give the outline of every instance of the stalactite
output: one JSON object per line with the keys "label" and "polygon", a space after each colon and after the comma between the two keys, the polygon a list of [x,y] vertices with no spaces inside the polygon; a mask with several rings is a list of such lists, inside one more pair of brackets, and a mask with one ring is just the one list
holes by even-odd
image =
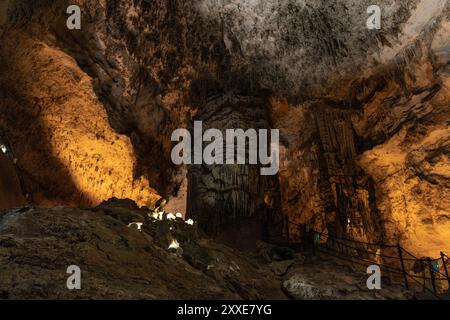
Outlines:
{"label": "stalactite", "polygon": [[343,236],[364,241],[378,239],[382,231],[377,221],[379,218],[374,211],[373,197],[369,197],[368,187],[360,181],[368,178],[357,165],[355,161],[356,154],[354,132],[349,115],[349,111],[335,109],[319,104],[314,109],[313,113],[316,120],[320,148],[318,154],[318,159],[320,171],[319,187],[324,205],[325,218],[327,222],[328,233],[338,236]]}
{"label": "stalactite", "polygon": [[[275,194],[280,191],[272,187],[277,176],[261,176],[259,165],[252,165],[248,164],[242,165],[225,165],[190,165],[188,174],[189,184],[189,209],[188,216],[199,222],[200,228],[210,235],[216,236],[223,232],[224,228],[245,219],[253,217],[256,209],[262,202],[263,194],[268,191],[276,201],[280,197]],[[223,131],[227,129],[241,129],[246,130],[250,128],[256,129],[268,128],[268,123],[265,117],[265,103],[263,99],[256,97],[232,94],[223,96],[216,96],[207,103],[197,118],[203,121],[204,129],[215,128]]]}

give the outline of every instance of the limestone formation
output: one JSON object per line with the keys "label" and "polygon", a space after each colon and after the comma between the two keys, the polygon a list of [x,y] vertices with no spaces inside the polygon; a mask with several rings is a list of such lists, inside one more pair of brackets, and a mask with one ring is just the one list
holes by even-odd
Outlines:
{"label": "limestone formation", "polygon": [[[284,215],[296,223],[309,224],[320,231],[363,241],[399,242],[419,256],[437,256],[440,250],[450,251],[448,128],[450,100],[449,52],[449,2],[444,0],[377,1],[383,12],[381,30],[367,30],[366,25],[368,0],[327,1],[307,0],[253,1],[123,0],[93,1],[43,0],[38,2],[13,0],[2,2],[1,30],[0,67],[0,133],[8,140],[17,160],[17,174],[23,178],[22,189],[29,193],[29,202],[41,206],[94,206],[112,197],[133,199],[140,206],[152,207],[161,196],[169,199],[168,207],[184,203],[188,216],[198,220],[202,232],[217,236],[255,217],[255,211],[266,193],[270,194],[275,215],[272,233],[279,233]],[[201,166],[177,167],[170,162],[171,134],[177,128],[190,128],[195,119],[204,120],[207,126],[224,129],[230,126],[280,129],[280,173],[274,178],[262,178],[252,166],[231,167]],[[65,12],[69,4],[80,5],[83,17],[81,30],[67,30]],[[294,238],[298,228],[291,225],[289,231]]]}

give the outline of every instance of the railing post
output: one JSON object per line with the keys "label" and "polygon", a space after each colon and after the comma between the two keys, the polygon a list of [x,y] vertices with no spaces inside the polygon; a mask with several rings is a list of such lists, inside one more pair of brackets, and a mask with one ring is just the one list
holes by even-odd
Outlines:
{"label": "railing post", "polygon": [[449,287],[449,292],[450,290],[450,280],[447,267],[445,259],[445,255],[444,252],[441,251],[440,253],[442,261],[443,266],[446,276]]}
{"label": "railing post", "polygon": [[410,290],[409,289],[409,285],[408,282],[407,275],[405,267],[402,253],[402,249],[399,242],[398,244],[397,242],[397,248],[401,264],[402,270],[403,275],[406,289]]}
{"label": "railing post", "polygon": [[435,284],[434,268],[432,264],[432,262],[431,258],[427,257],[428,265],[430,273],[431,280],[434,294],[437,294],[436,283]]}

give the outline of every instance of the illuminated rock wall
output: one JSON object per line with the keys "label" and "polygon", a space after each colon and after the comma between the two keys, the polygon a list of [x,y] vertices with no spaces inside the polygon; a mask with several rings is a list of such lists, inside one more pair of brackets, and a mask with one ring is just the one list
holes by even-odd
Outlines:
{"label": "illuminated rock wall", "polygon": [[18,160],[17,165],[24,178],[25,187],[32,197],[31,201],[43,205],[67,204],[76,205],[94,205],[109,197],[131,198],[141,205],[148,205],[157,199],[156,191],[151,188],[146,179],[135,175],[135,159],[129,138],[112,130],[104,109],[92,89],[92,79],[81,70],[70,56],[22,33],[12,33],[5,39],[2,53],[1,102],[1,125]]}

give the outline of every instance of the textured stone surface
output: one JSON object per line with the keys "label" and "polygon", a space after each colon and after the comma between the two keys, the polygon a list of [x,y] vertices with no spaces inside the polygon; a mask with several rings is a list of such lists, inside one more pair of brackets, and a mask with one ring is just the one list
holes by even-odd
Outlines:
{"label": "textured stone surface", "polygon": [[5,209],[13,207],[17,207],[27,204],[23,194],[20,183],[20,179],[17,175],[13,161],[0,151],[0,209]]}
{"label": "textured stone surface", "polygon": [[[249,215],[266,187],[281,197],[277,210],[297,222],[309,222],[318,229],[366,241],[400,241],[417,254],[437,256],[439,250],[448,250],[448,200],[449,28],[449,4],[444,0],[378,1],[383,13],[381,31],[369,31],[365,28],[367,1],[256,1],[193,1],[182,0],[145,2],[136,0],[70,1],[83,9],[82,31],[69,31],[65,26],[65,10],[70,2],[65,0],[32,2],[13,0],[8,22],[2,25],[0,123],[18,157],[18,166],[28,173],[27,180],[36,202],[43,204],[67,203],[76,204],[97,203],[112,196],[133,198],[141,205],[151,204],[158,194],[176,198],[175,203],[184,202],[192,185],[197,196],[190,200],[191,207],[206,211],[192,213],[204,221],[213,214],[226,223],[235,215]],[[190,187],[185,175],[198,169],[174,168],[170,161],[170,134],[175,128],[192,126],[192,120],[203,117],[212,100],[232,93],[243,99],[254,97],[253,101],[237,104],[250,107],[234,112],[239,124],[281,128],[281,165],[278,182],[265,184],[249,174],[240,184],[239,196],[228,190],[245,169],[207,169]],[[226,126],[227,119],[210,119],[209,125]],[[214,170],[219,171],[215,181],[204,184]]]}
{"label": "textured stone surface", "polygon": [[[286,299],[280,288],[280,281],[266,265],[260,265],[257,259],[208,240],[200,240],[196,237],[194,228],[179,220],[175,222],[148,220],[146,211],[131,207],[128,202],[108,202],[92,210],[73,209],[61,207],[50,209],[29,208],[0,212],[0,299],[207,299]],[[66,285],[67,275],[66,270],[69,265],[78,265],[81,270],[81,290],[67,290]],[[167,248],[174,238],[178,241],[183,253],[179,255]],[[141,231],[128,227],[128,221],[144,222]]]}
{"label": "textured stone surface", "polygon": [[[408,299],[411,295],[404,292],[400,286],[386,284],[376,294],[365,286],[366,275],[363,269],[355,270],[328,257],[312,260],[297,254],[283,257],[270,254],[276,251],[281,253],[282,248],[270,246],[265,256],[262,251],[258,253],[244,253],[206,239],[198,239],[196,225],[190,226],[180,219],[159,221],[147,218],[147,211],[138,208],[132,201],[112,199],[93,209],[78,209],[59,207],[50,209],[28,208],[0,211],[0,299],[285,299],[289,298],[304,299],[332,298],[339,299],[385,299],[389,298]],[[65,284],[69,275],[66,271],[69,265],[78,265],[81,270],[81,290],[68,290]],[[128,226],[130,222],[143,222],[141,230]],[[177,250],[167,248],[176,239],[180,246]],[[308,284],[315,285],[311,290]]]}
{"label": "textured stone surface", "polygon": [[6,71],[1,78],[1,105],[2,115],[1,124],[15,156],[18,160],[17,165],[24,178],[24,187],[33,197],[32,202],[51,205],[57,203],[84,205],[97,204],[104,199],[114,196],[132,198],[142,205],[148,205],[158,197],[156,191],[149,186],[148,179],[135,175],[135,162],[132,146],[128,137],[116,133],[110,126],[106,112],[92,88],[92,79],[83,72],[72,58],[63,52],[34,39],[23,33],[12,31],[9,36],[4,37],[2,56],[2,70]]}
{"label": "textured stone surface", "polygon": [[[449,208],[448,174],[450,170],[448,156],[449,82],[448,25],[449,16],[448,7],[428,23],[421,34],[400,46],[398,54],[391,60],[374,68],[367,69],[352,85],[347,87],[350,100],[342,101],[322,98],[294,105],[283,98],[272,98],[271,113],[275,128],[280,126],[283,144],[281,155],[280,183],[283,209],[297,222],[308,222],[319,230],[335,230],[334,234],[343,234],[364,241],[402,242],[411,251],[421,255],[438,256],[440,250],[448,250],[448,228],[447,219]],[[295,233],[297,228],[292,227],[290,232]]]}
{"label": "textured stone surface", "polygon": [[354,266],[331,259],[329,256],[323,256],[316,260],[303,263],[297,263],[292,266],[283,278],[283,290],[290,296],[295,299],[302,300],[343,300],[347,299],[351,300],[358,299],[368,300],[389,299],[412,299],[412,293],[403,289],[401,282],[396,284],[392,283],[385,278],[382,278],[381,290],[368,290],[366,282],[367,278],[363,273],[363,268],[356,268]]}

